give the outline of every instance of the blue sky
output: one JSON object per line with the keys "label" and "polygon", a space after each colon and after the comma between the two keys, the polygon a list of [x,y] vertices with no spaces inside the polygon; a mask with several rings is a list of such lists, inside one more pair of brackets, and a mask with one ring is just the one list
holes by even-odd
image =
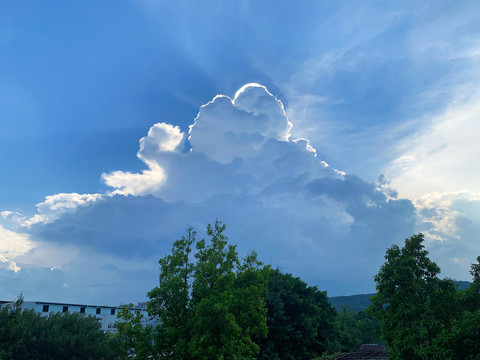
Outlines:
{"label": "blue sky", "polygon": [[286,1],[191,1],[123,0],[79,3],[4,1],[0,19],[0,299],[11,299],[23,291],[25,299],[110,304],[142,300],[158,279],[158,258],[168,252],[174,239],[182,236],[187,225],[193,225],[202,234],[207,224],[221,218],[228,226],[227,234],[242,254],[255,248],[264,261],[296,275],[334,296],[374,291],[373,279],[388,247],[421,230],[426,236],[426,246],[447,277],[468,281],[468,267],[480,253],[479,121],[480,39],[480,6],[474,1],[387,2],[373,1],[304,1],[299,4]]}

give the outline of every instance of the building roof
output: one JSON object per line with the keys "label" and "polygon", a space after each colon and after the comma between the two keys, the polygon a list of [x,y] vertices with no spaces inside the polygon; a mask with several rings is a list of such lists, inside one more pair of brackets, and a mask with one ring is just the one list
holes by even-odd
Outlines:
{"label": "building roof", "polygon": [[[146,307],[141,305],[131,307],[126,304],[117,306],[99,305],[76,304],[68,303],[63,303],[43,301],[24,301],[24,304],[30,303],[31,304],[51,305],[66,306],[88,307],[95,308],[118,309],[122,309],[125,305],[130,310],[137,310],[146,311]],[[13,301],[8,301],[0,300],[0,305],[7,304],[11,304],[15,302]]]}
{"label": "building roof", "polygon": [[385,346],[380,344],[363,344],[359,350],[354,352],[350,352],[337,355],[330,357],[330,359],[347,360],[384,360],[388,359],[388,352]]}

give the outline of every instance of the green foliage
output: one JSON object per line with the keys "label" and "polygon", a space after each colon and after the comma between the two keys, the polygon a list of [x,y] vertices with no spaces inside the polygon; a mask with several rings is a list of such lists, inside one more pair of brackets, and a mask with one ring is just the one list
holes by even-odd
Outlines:
{"label": "green foliage", "polygon": [[344,307],[345,308],[350,311],[357,312],[361,311],[365,311],[371,303],[370,297],[376,294],[357,294],[357,295],[329,297],[329,300],[332,305],[337,311],[342,312]]}
{"label": "green foliage", "polygon": [[451,327],[443,330],[434,340],[431,346],[425,349],[425,357],[435,359],[468,359],[466,360],[480,359],[480,255],[476,263],[472,264],[470,273],[473,278],[473,282],[470,287],[462,291],[457,294],[457,307],[460,314],[457,314],[457,318],[452,321]]}
{"label": "green foliage", "polygon": [[126,359],[133,358],[141,360],[146,359],[151,359],[154,355],[154,349],[153,345],[154,341],[153,336],[153,331],[151,325],[146,325],[143,316],[139,310],[132,311],[133,304],[129,304],[128,306],[123,306],[118,313],[117,316],[119,320],[115,321],[117,332],[111,335],[110,345],[115,352],[117,359]]}
{"label": "green foliage", "polygon": [[284,274],[277,270],[268,270],[268,293],[266,298],[267,310],[267,323],[269,331],[267,339],[261,345],[261,359],[310,359],[323,353],[329,347],[333,331],[333,323],[336,311],[331,307],[325,292],[321,292],[315,287],[311,287],[298,278],[288,274]]}
{"label": "green foliage", "polygon": [[[155,346],[158,357],[176,359],[254,359],[260,350],[254,340],[266,335],[266,311],[264,303],[266,284],[264,272],[254,252],[241,261],[234,245],[229,245],[224,233],[225,225],[218,221],[212,226],[208,224],[207,233],[210,239],[208,243],[204,240],[195,241],[196,234],[191,228],[187,228],[187,235],[174,243],[171,254],[160,259],[160,278],[159,285],[147,294],[151,299],[148,304],[150,314],[158,316],[160,324],[156,328]],[[193,244],[197,250],[193,254]]]}
{"label": "green foliage", "polygon": [[421,348],[423,343],[430,342],[443,324],[443,320],[438,317],[436,311],[441,310],[443,306],[447,306],[447,302],[450,298],[443,299],[439,298],[439,294],[455,295],[455,287],[453,282],[443,282],[438,279],[440,268],[428,258],[428,254],[423,245],[424,238],[422,233],[406,239],[404,247],[400,249],[396,244],[387,250],[385,257],[386,261],[375,278],[378,293],[371,298],[372,303],[369,309],[380,320],[383,337],[389,346],[392,359],[421,359]]}
{"label": "green foliage", "polygon": [[477,263],[472,264],[470,273],[473,278],[473,282],[470,287],[461,292],[461,299],[460,299],[462,307],[466,310],[471,312],[475,312],[476,310],[480,309],[480,255],[477,259]]}
{"label": "green foliage", "polygon": [[149,314],[153,316],[157,316],[161,325],[155,329],[155,340],[156,348],[160,356],[169,356],[173,359],[187,359],[189,352],[188,348],[191,337],[191,326],[190,322],[191,308],[191,285],[194,272],[194,264],[191,257],[192,250],[192,246],[195,242],[195,238],[196,232],[191,228],[187,228],[187,235],[174,242],[172,249],[172,253],[159,260],[160,270],[159,285],[153,289],[148,294],[150,301],[147,303]]}
{"label": "green foliage", "polygon": [[336,342],[333,348],[338,351],[345,352],[355,351],[359,349],[362,344],[381,343],[380,334],[380,324],[378,320],[367,313],[361,311],[356,312],[345,309],[337,313],[334,323],[335,328]]}
{"label": "green foliage", "polygon": [[378,292],[371,298],[372,303],[368,310],[378,318],[381,324],[382,336],[390,347],[390,359],[480,359],[480,335],[479,331],[480,319],[480,256],[477,264],[472,264],[471,274],[474,278],[473,284],[465,290],[458,290],[456,283],[449,279],[438,279],[439,267],[429,259],[423,245],[424,239],[422,233],[406,239],[404,247],[400,248],[395,245],[388,249],[385,257],[386,261],[375,278]]}
{"label": "green foliage", "polygon": [[229,244],[224,232],[226,226],[218,221],[213,226],[209,224],[206,231],[210,241],[196,240],[196,232],[188,227],[186,235],[174,243],[171,254],[160,259],[160,284],[147,294],[151,299],[148,304],[150,314],[159,317],[159,324],[155,330],[155,343],[156,353],[160,358],[183,359],[291,359],[309,359],[324,352],[332,343],[333,323],[336,312],[329,303],[325,293],[307,285],[297,277],[263,266],[254,251],[241,260],[234,245]]}
{"label": "green foliage", "polygon": [[107,335],[100,329],[100,325],[97,319],[77,313],[50,314],[47,318],[30,310],[21,310],[23,300],[21,296],[14,304],[3,307],[0,312],[0,359],[108,359],[112,359],[113,355],[109,350]]}
{"label": "green foliage", "polygon": [[424,358],[428,359],[449,360],[476,360],[480,359],[480,309],[475,312],[464,312],[459,321],[455,322],[450,329],[444,329],[434,340],[431,346],[424,347]]}

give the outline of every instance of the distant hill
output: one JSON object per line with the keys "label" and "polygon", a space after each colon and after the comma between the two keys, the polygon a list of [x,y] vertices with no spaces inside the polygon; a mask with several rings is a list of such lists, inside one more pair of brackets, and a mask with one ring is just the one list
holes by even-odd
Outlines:
{"label": "distant hill", "polygon": [[460,290],[464,290],[468,288],[469,288],[472,283],[467,281],[458,281],[457,284],[457,288]]}
{"label": "distant hill", "polygon": [[[369,296],[370,297],[376,294],[372,293],[370,294],[362,294],[346,296],[341,296],[329,297],[329,300],[333,307],[335,307],[337,311],[342,311],[345,306],[347,310],[355,311],[353,312],[364,311],[370,304]],[[460,290],[464,290],[468,288],[471,284],[471,282],[465,281],[457,281],[457,288]]]}
{"label": "distant hill", "polygon": [[330,297],[329,300],[333,307],[335,307],[337,311],[342,311],[345,306],[347,310],[355,311],[353,312],[364,311],[370,304],[369,296],[370,297],[376,294],[372,293],[370,294],[362,294],[346,296],[340,296]]}

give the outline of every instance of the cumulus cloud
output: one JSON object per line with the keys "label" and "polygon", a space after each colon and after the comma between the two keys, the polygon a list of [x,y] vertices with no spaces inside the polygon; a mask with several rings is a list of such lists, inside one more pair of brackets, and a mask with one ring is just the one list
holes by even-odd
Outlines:
{"label": "cumulus cloud", "polygon": [[63,214],[75,212],[78,207],[86,206],[94,203],[102,198],[102,194],[88,194],[66,193],[61,193],[45,197],[45,201],[36,205],[38,213],[26,220],[22,224],[23,226],[30,227],[35,224],[43,223],[44,224],[52,222],[59,218]]}
{"label": "cumulus cloud", "polygon": [[462,280],[470,280],[469,275],[470,264],[474,262],[480,251],[480,245],[478,241],[478,234],[480,230],[480,194],[466,191],[427,194],[415,200],[421,229],[428,241],[428,247],[442,269],[446,269],[448,276]]}
{"label": "cumulus cloud", "polygon": [[17,272],[21,269],[15,261],[16,258],[27,253],[35,247],[35,244],[32,242],[27,234],[18,233],[10,230],[6,229],[0,225],[0,268],[2,264],[8,269],[12,271]]}
{"label": "cumulus cloud", "polygon": [[[101,175],[104,181],[115,189],[113,193],[125,195],[142,195],[151,194],[168,201],[178,201],[197,202],[219,193],[229,193],[241,189],[265,186],[269,179],[280,176],[279,171],[290,173],[297,171],[319,174],[342,175],[339,171],[329,167],[327,163],[316,159],[316,152],[306,139],[290,139],[290,130],[293,124],[287,119],[282,102],[277,99],[263,86],[256,84],[247,84],[237,91],[233,99],[223,95],[218,95],[210,102],[202,106],[189,131],[188,137],[190,148],[186,149],[182,146],[185,136],[179,128],[165,123],[154,124],[145,138],[140,139],[140,148],[136,156],[150,168],[139,174],[119,171]],[[294,156],[298,163],[290,163]]]}
{"label": "cumulus cloud", "polygon": [[[151,127],[146,137],[140,139],[140,148],[136,156],[149,167],[140,174],[118,171],[101,175],[105,183],[115,189],[114,193],[125,195],[142,195],[151,194],[172,201],[179,200],[198,201],[199,197],[188,190],[189,176],[193,176],[197,179],[195,192],[203,199],[220,190],[226,192],[234,190],[236,181],[225,172],[241,177],[247,172],[238,168],[242,166],[241,161],[261,157],[264,146],[270,141],[285,142],[293,145],[289,140],[292,123],[287,119],[282,103],[277,99],[263,86],[256,84],[247,84],[237,91],[233,99],[223,95],[216,96],[212,101],[202,106],[189,131],[188,138],[191,148],[186,150],[182,147],[185,136],[179,128],[165,123],[158,123]],[[307,149],[314,154],[314,149],[304,140],[295,140]],[[225,170],[228,163],[231,169]],[[186,191],[187,196],[180,195]]]}
{"label": "cumulus cloud", "polygon": [[206,224],[218,218],[227,222],[229,235],[242,253],[255,248],[264,260],[296,274],[337,294],[347,287],[351,292],[372,290],[372,277],[381,262],[386,247],[408,236],[414,231],[415,209],[410,201],[396,198],[395,192],[389,190],[385,179],[376,185],[333,168],[320,158],[307,139],[291,139],[292,122],[286,116],[282,103],[264,87],[257,84],[248,84],[240,89],[233,98],[218,96],[201,108],[186,136],[179,128],[165,123],[155,124],[141,140],[137,157],[149,168],[140,173],[117,171],[102,175],[103,181],[114,189],[106,196],[78,198],[73,207],[66,206],[72,201],[47,201],[39,207],[40,216],[44,216],[45,221],[31,222],[29,233],[40,242],[80,248],[118,261],[148,263],[155,270],[157,258],[168,252],[174,239],[180,236],[187,225],[195,225],[201,237]]}
{"label": "cumulus cloud", "polygon": [[467,223],[476,223],[480,220],[480,216],[475,211],[480,202],[480,194],[471,193],[466,191],[461,191],[457,192],[450,192],[426,194],[415,201],[416,206],[427,236],[430,240],[449,241],[453,239],[460,239],[462,228]]}
{"label": "cumulus cloud", "polygon": [[140,138],[140,148],[136,156],[148,166],[148,170],[144,170],[141,174],[136,174],[128,172],[118,171],[102,174],[103,181],[108,185],[116,189],[113,193],[124,195],[143,195],[156,193],[165,182],[167,177],[165,172],[160,163],[156,158],[155,154],[169,153],[178,150],[183,141],[184,136],[179,127],[164,123],[157,123],[150,128],[146,137]]}
{"label": "cumulus cloud", "polygon": [[[460,228],[472,232],[473,228],[465,225],[472,216],[472,210],[466,211],[467,205],[451,202],[442,207],[441,200],[425,199],[416,203],[400,197],[382,174],[376,184],[333,168],[320,158],[308,139],[291,139],[292,123],[287,119],[282,103],[262,86],[250,84],[239,90],[233,98],[218,96],[201,108],[187,135],[177,127],[164,123],[155,124],[141,140],[137,157],[149,168],[140,173],[117,171],[102,175],[103,181],[114,189],[107,194],[58,194],[37,205],[38,214],[28,219],[12,212],[1,212],[2,218],[17,218],[36,242],[37,248],[15,258],[18,266],[46,276],[49,272],[40,269],[50,268],[62,271],[57,284],[69,284],[58,291],[66,297],[82,293],[111,299],[126,295],[116,288],[129,281],[137,281],[135,288],[143,293],[156,282],[157,259],[168,252],[174,239],[180,237],[188,224],[195,227],[203,237],[205,225],[219,219],[228,224],[228,235],[242,253],[252,249],[257,250],[264,261],[300,276],[309,282],[329,291],[330,295],[373,291],[373,276],[381,265],[385,249],[393,243],[399,243],[420,228],[432,238]],[[460,254],[453,261],[444,261],[459,269],[468,260]],[[443,259],[451,259],[442,252],[446,248],[435,244],[430,247]],[[78,274],[78,267],[89,268],[88,273]],[[150,276],[138,283],[141,272]],[[450,218],[442,224],[439,219],[447,214]]]}
{"label": "cumulus cloud", "polygon": [[218,96],[206,105],[202,106],[189,132],[189,139],[194,151],[200,152],[221,163],[228,163],[237,157],[245,159],[255,156],[266,141],[270,139],[275,139],[281,141],[288,141],[292,124],[288,121],[282,103],[277,99],[263,86],[256,84],[247,84],[237,91],[233,99],[226,96]]}

